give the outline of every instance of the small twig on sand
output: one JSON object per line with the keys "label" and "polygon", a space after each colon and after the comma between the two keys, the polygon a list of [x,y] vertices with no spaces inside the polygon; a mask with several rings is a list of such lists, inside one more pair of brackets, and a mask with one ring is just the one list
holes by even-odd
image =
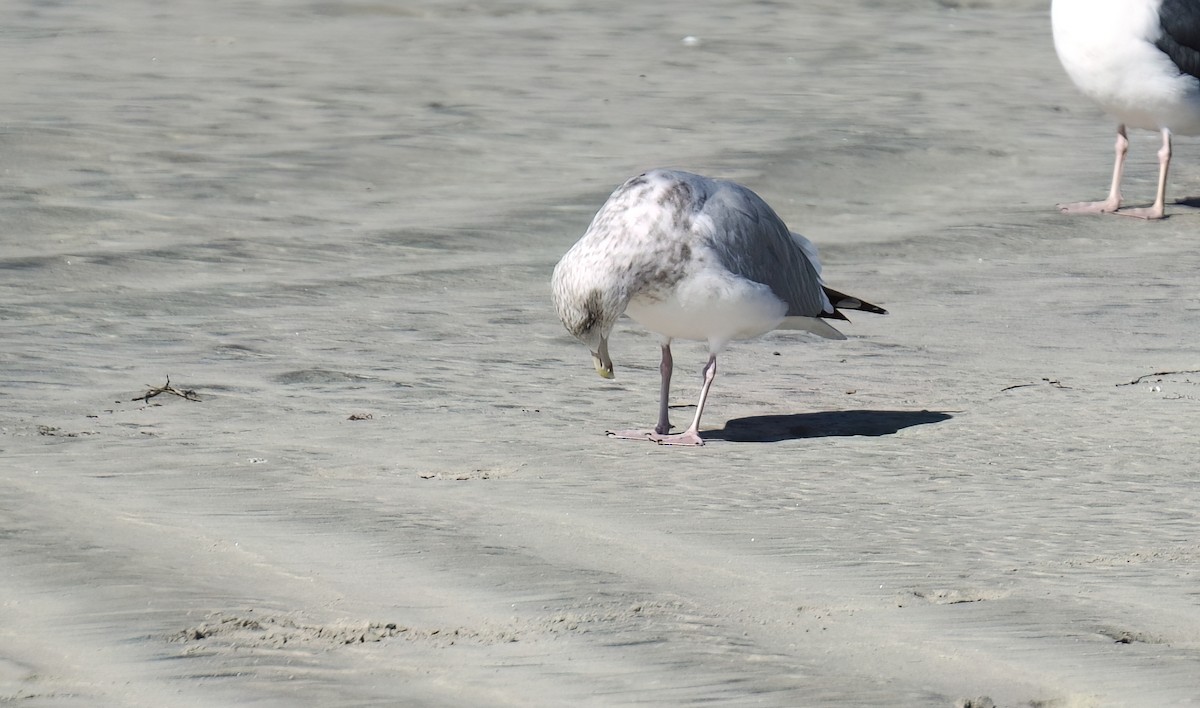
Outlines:
{"label": "small twig on sand", "polygon": [[181,397],[187,400],[200,402],[200,399],[194,390],[179,391],[170,385],[170,380],[168,375],[165,385],[157,387],[147,385],[149,389],[147,393],[142,396],[132,399],[132,401],[146,401],[162,393],[167,393]]}
{"label": "small twig on sand", "polygon": [[[1061,389],[1070,389],[1071,387],[1063,385],[1060,380],[1052,380],[1044,377],[1040,380],[1045,383]],[[1042,384],[1038,383],[1028,383],[1026,384],[1019,384],[1006,387],[1000,390],[1002,392],[1019,388],[1037,386]]]}
{"label": "small twig on sand", "polygon": [[1156,372],[1140,376],[1135,379],[1128,382],[1115,384],[1117,386],[1122,386],[1135,385],[1150,377],[1174,375],[1200,373],[1200,370],[1181,370],[1177,371],[1166,371]]}

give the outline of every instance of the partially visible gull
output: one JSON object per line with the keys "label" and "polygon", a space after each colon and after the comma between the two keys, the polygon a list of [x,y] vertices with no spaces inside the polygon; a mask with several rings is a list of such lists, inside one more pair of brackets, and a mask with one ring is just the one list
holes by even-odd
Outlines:
{"label": "partially visible gull", "polygon": [[[1077,87],[1118,120],[1115,161],[1109,195],[1104,201],[1059,204],[1063,213],[1098,213],[1111,212],[1148,219],[1163,219],[1172,133],[1191,135],[1200,133],[1200,3],[1195,0],[1052,0],[1051,16],[1055,47],[1064,68]],[[1120,184],[1129,143],[1126,133],[1127,127],[1160,131],[1161,135],[1158,188],[1153,206],[1122,210]]]}
{"label": "partially visible gull", "polygon": [[[679,171],[653,170],[631,179],[616,189],[594,218],[587,231],[556,265],[552,279],[554,305],[566,329],[591,349],[595,369],[605,379],[615,376],[606,340],[623,312],[662,338],[659,421],[653,429],[610,432],[613,437],[649,440],[668,445],[703,445],[698,427],[716,371],[716,357],[731,340],[752,338],[778,328],[805,330],[833,340],[846,338],[825,319],[847,319],[838,308],[887,314],[882,308],[823,286],[816,247],[802,236],[791,232],[778,215],[754,192],[738,184]],[[686,431],[672,435],[668,414],[668,399],[673,363],[670,345],[675,338],[707,341],[710,353],[695,416]]]}

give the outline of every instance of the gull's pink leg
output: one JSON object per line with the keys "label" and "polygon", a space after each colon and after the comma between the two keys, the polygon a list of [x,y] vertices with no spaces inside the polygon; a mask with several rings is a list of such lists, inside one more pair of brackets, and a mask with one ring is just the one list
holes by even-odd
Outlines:
{"label": "gull's pink leg", "polygon": [[669,396],[670,386],[673,370],[673,359],[669,341],[662,346],[662,358],[660,364],[660,374],[661,378],[660,389],[660,402],[659,419],[654,432],[661,435],[669,434],[672,426],[669,421]]}
{"label": "gull's pink leg", "polygon": [[1159,165],[1159,180],[1155,203],[1150,207],[1121,210],[1117,214],[1150,220],[1163,219],[1165,211],[1165,198],[1167,178],[1172,149],[1170,129],[1163,128],[1162,131],[1163,143],[1158,153]]}
{"label": "gull's pink leg", "polygon": [[1122,179],[1124,163],[1127,155],[1129,142],[1126,133],[1126,128],[1123,124],[1118,126],[1115,148],[1116,155],[1109,195],[1105,200],[1094,202],[1080,202],[1057,205],[1061,212],[1067,214],[1080,214],[1113,213],[1119,209],[1121,200],[1120,185]]}
{"label": "gull's pink leg", "polygon": [[673,435],[654,436],[651,438],[664,445],[689,445],[694,446],[705,445],[699,434],[699,425],[707,397],[716,373],[716,356],[714,352],[710,357],[703,373],[704,380],[695,416],[689,428],[682,433]]}
{"label": "gull's pink leg", "polygon": [[608,436],[625,439],[655,440],[660,436],[669,434],[671,427],[669,419],[668,405],[670,385],[673,369],[673,359],[670,347],[670,339],[662,345],[662,357],[660,365],[661,382],[660,387],[660,406],[658,423],[653,430],[642,430],[608,431]]}

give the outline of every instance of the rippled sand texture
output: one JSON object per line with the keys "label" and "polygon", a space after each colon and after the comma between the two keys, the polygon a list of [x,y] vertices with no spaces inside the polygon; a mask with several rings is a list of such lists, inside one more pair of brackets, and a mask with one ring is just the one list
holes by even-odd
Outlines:
{"label": "rippled sand texture", "polygon": [[[0,701],[22,706],[461,706],[465,705],[1176,706],[1200,696],[1200,376],[1196,201],[1168,206],[1168,221],[1060,217],[1055,202],[1101,196],[1109,172],[1112,124],[1072,89],[1052,53],[1047,2],[821,1],[804,3],[356,2],[58,3],[12,0],[0,29],[0,234]],[[548,274],[616,184],[656,165],[677,167],[745,182],[822,248],[829,283],[888,307],[890,317],[856,317],[842,343],[783,333],[730,347],[706,412],[706,447],[687,451],[605,438],[604,430],[652,423],[657,397],[657,340],[630,323],[613,334],[616,381],[595,377],[587,352],[553,318]],[[676,346],[676,422],[691,415],[704,348]],[[1152,136],[1135,134],[1126,197],[1148,201],[1156,178]],[[1171,193],[1200,195],[1196,141],[1178,140]]]}

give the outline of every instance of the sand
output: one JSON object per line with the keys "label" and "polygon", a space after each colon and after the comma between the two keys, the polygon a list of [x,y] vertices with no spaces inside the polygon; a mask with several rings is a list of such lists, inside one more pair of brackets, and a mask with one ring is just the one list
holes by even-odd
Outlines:
{"label": "sand", "polygon": [[[1060,216],[1053,204],[1105,194],[1114,125],[1072,88],[1052,53],[1047,2],[816,0],[806,3],[361,2],[15,3],[7,6],[0,48],[5,101],[0,123],[0,702],[23,706],[959,706],[1169,706],[1200,701],[1200,356],[1196,140],[1178,139],[1166,221]],[[673,449],[606,438],[605,429],[653,423],[657,396],[657,339],[625,320],[610,342],[619,377],[605,382],[552,314],[549,272],[614,187],[641,170],[662,165],[743,181],[821,248],[828,283],[889,308],[889,317],[855,316],[842,343],[782,332],[729,348],[705,415],[703,449]],[[1149,203],[1156,175],[1156,135],[1135,133],[1125,192],[1131,203]],[[675,422],[690,417],[705,347],[676,345]]]}

